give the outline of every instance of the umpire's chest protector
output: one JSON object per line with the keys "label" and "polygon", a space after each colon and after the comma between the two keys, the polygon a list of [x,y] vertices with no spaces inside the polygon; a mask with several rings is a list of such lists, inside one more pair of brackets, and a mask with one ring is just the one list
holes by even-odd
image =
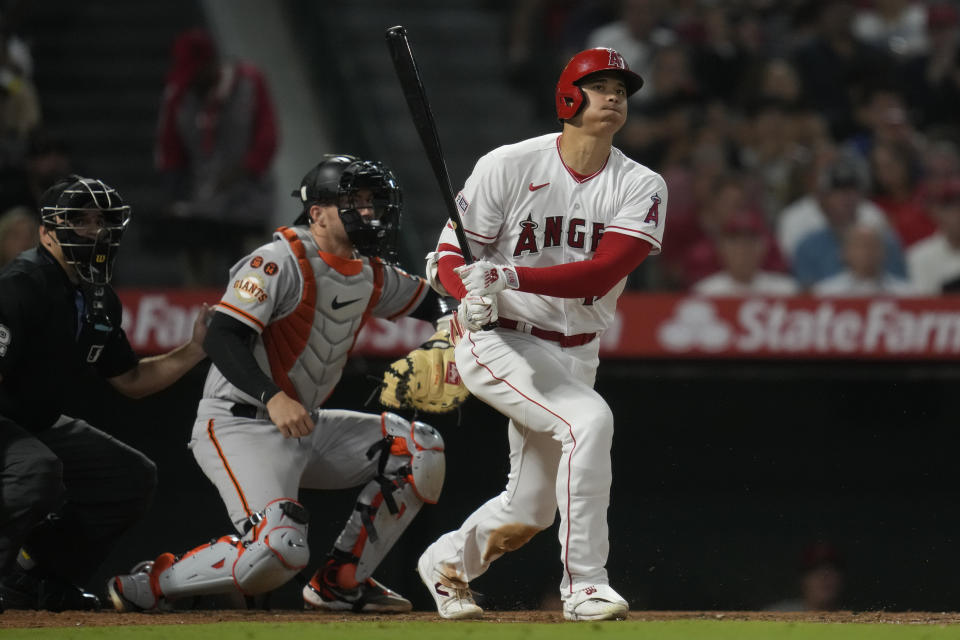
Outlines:
{"label": "umpire's chest protector", "polygon": [[340,379],[342,370],[359,332],[380,296],[383,279],[383,266],[378,260],[346,259],[319,251],[309,232],[299,228],[285,228],[282,233],[299,267],[301,279],[300,301],[291,313],[270,323],[263,332],[261,345],[268,363],[273,380],[289,395],[296,398],[309,409],[322,405]]}

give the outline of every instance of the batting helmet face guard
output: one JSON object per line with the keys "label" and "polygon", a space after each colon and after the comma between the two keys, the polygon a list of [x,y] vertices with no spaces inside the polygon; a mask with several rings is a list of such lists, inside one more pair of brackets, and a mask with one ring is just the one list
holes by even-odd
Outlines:
{"label": "batting helmet face guard", "polygon": [[603,71],[613,71],[618,72],[626,86],[627,95],[631,96],[642,87],[644,81],[639,75],[630,70],[623,58],[617,51],[607,48],[593,48],[581,52],[572,57],[563,70],[558,81],[556,89],[556,109],[558,118],[561,122],[574,117],[584,105],[585,97],[579,85],[589,75]]}
{"label": "batting helmet face guard", "polygon": [[52,231],[63,251],[64,259],[75,268],[80,278],[86,282],[97,285],[107,285],[112,277],[112,267],[117,254],[121,238],[130,218],[130,207],[125,204],[117,191],[100,180],[72,175],[48,189],[41,198],[41,220],[44,226]]}

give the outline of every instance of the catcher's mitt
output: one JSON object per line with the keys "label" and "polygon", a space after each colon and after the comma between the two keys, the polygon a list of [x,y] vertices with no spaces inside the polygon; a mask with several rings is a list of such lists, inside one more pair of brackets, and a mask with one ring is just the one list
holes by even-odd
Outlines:
{"label": "catcher's mitt", "polygon": [[407,409],[435,413],[444,413],[454,410],[468,398],[469,392],[463,383],[457,370],[454,358],[454,348],[448,329],[441,329],[405,357],[393,362],[384,373],[382,387],[379,398],[383,405],[390,408]]}

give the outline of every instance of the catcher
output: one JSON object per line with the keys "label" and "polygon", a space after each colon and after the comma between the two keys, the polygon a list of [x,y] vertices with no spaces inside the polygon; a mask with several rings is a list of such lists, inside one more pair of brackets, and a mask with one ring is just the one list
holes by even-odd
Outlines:
{"label": "catcher", "polygon": [[[237,592],[250,596],[278,588],[308,565],[308,513],[298,500],[299,489],[362,488],[345,526],[327,557],[302,591],[307,607],[358,612],[402,612],[411,610],[411,602],[371,577],[375,569],[424,504],[437,502],[446,470],[442,437],[432,426],[391,413],[377,415],[321,407],[337,383],[356,336],[369,316],[392,319],[407,315],[433,322],[448,314],[443,299],[422,280],[393,265],[401,211],[401,193],[394,174],[382,164],[344,155],[328,156],[307,174],[295,192],[303,207],[292,227],[278,229],[271,241],[236,263],[203,343],[212,360],[189,446],[202,469],[219,491],[236,531],[178,556],[168,552],[108,581],[107,592],[119,611],[148,611],[185,596]],[[384,393],[390,406],[437,411],[454,409],[467,395],[451,364],[440,378],[432,372],[453,362],[447,329],[440,329],[428,343],[396,367],[395,380]],[[422,361],[430,361],[429,376],[419,373]]]}

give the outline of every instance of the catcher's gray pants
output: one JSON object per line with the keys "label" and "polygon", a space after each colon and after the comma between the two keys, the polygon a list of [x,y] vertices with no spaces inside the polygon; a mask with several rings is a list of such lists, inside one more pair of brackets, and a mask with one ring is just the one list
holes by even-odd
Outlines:
{"label": "catcher's gray pants", "polygon": [[320,410],[315,429],[306,437],[295,439],[285,438],[270,420],[234,416],[225,411],[200,411],[189,445],[202,470],[218,489],[232,521],[242,535],[245,531],[243,525],[251,515],[264,509],[269,502],[282,498],[298,500],[299,488],[326,489],[342,489],[364,485],[377,475],[379,456],[366,457],[368,449],[383,438],[380,415],[342,410]]}
{"label": "catcher's gray pants", "polygon": [[117,536],[140,518],[151,503],[156,484],[156,466],[145,455],[83,421],[62,417],[54,426],[37,433],[31,433],[0,415],[0,575],[8,572],[21,546],[26,547],[33,558],[46,569],[81,585],[87,580],[116,542]]}

